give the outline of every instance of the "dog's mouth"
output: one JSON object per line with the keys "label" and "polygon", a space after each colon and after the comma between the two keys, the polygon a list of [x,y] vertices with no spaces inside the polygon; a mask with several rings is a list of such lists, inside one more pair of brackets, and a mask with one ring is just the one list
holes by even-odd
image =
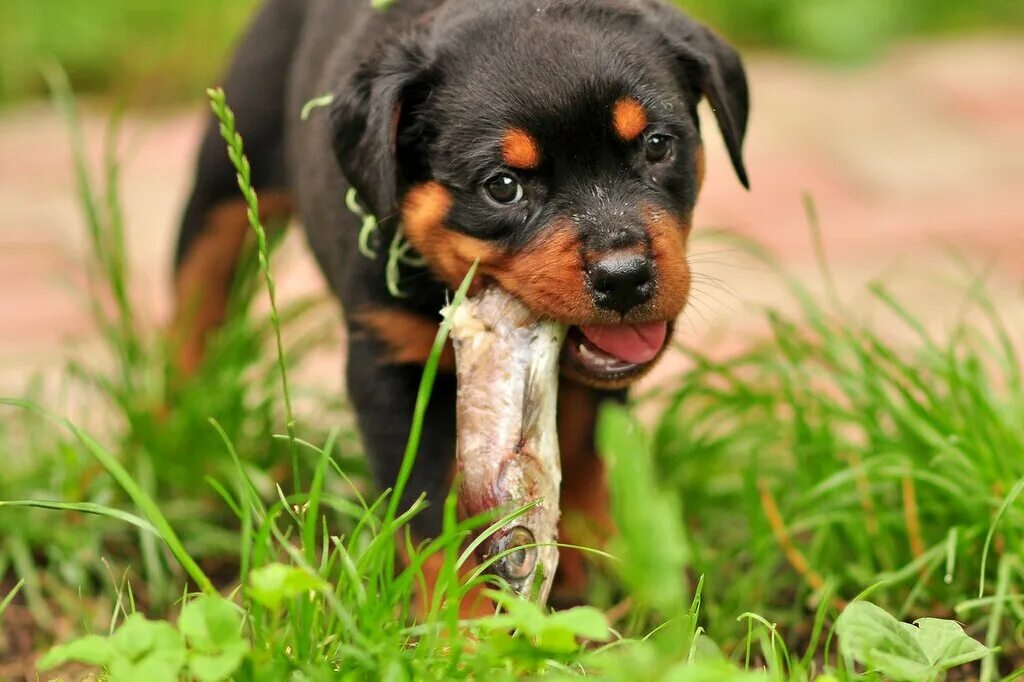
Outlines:
{"label": "dog's mouth", "polygon": [[582,325],[570,327],[562,352],[563,367],[570,373],[600,384],[622,384],[643,374],[660,356],[670,339],[670,325],[666,322],[650,322],[641,324]]}

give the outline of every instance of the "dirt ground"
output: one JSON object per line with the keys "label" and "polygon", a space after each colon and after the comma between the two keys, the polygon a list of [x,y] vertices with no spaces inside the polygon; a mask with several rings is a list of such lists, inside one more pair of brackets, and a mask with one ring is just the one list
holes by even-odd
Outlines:
{"label": "dirt ground", "polygon": [[[785,302],[775,274],[751,263],[739,251],[705,235],[722,227],[762,242],[813,289],[821,290],[801,195],[808,191],[817,203],[830,262],[840,290],[856,311],[873,314],[862,285],[880,275],[931,324],[946,325],[956,312],[955,297],[967,279],[952,266],[952,251],[988,273],[990,290],[1018,332],[1024,327],[1024,81],[1024,41],[990,38],[902,47],[869,68],[842,70],[769,55],[748,55],[753,105],[746,153],[753,189],[746,194],[736,182],[710,116],[705,122],[709,174],[697,214],[692,256],[699,278],[691,307],[677,332],[686,342],[726,352],[756,329],[758,304]],[[84,227],[75,202],[67,133],[51,106],[42,102],[0,111],[0,275],[0,394],[19,395],[32,372],[58,372],[69,345],[88,348],[91,329],[82,299]],[[154,325],[166,319],[169,306],[169,267],[178,212],[189,185],[189,172],[200,129],[202,100],[191,109],[164,115],[129,116],[124,127],[125,168],[122,187],[136,300]],[[278,278],[286,296],[322,290],[324,286],[296,232],[278,265]],[[85,126],[89,147],[98,156],[108,112],[86,107]],[[340,355],[322,359],[336,368],[318,373],[327,381],[340,381]],[[679,362],[667,362],[654,381],[678,371]]]}

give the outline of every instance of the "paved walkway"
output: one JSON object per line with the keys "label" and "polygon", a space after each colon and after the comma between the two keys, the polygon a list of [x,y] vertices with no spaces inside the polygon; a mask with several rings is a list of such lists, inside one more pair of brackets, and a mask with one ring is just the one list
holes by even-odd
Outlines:
{"label": "paved walkway", "polygon": [[[1018,39],[980,39],[903,48],[870,69],[846,71],[765,55],[749,55],[754,99],[747,159],[754,190],[744,194],[733,177],[711,120],[705,125],[709,155],[708,183],[697,213],[698,234],[720,226],[754,238],[770,248],[812,286],[816,286],[810,237],[802,206],[802,191],[811,192],[821,214],[825,243],[841,291],[859,306],[866,304],[860,289],[867,280],[889,273],[894,289],[936,325],[950,320],[950,297],[964,277],[955,275],[946,248],[989,270],[993,294],[1018,330],[1024,330],[1024,78],[1024,44]],[[82,301],[84,229],[75,202],[66,131],[50,107],[41,105],[0,111],[0,276],[0,393],[19,393],[33,369],[57,369],[70,341],[87,344],[91,331]],[[160,117],[128,118],[124,132],[126,164],[122,186],[137,301],[155,325],[167,316],[173,229],[188,182],[188,170],[198,137],[200,101],[192,111]],[[696,271],[709,276],[698,283],[695,302],[678,332],[688,340],[721,349],[734,347],[758,323],[751,304],[784,301],[775,277],[717,241],[698,236],[692,251]],[[322,283],[296,238],[277,275],[287,293],[320,291]],[[98,155],[106,113],[86,110],[86,134],[92,151]]]}

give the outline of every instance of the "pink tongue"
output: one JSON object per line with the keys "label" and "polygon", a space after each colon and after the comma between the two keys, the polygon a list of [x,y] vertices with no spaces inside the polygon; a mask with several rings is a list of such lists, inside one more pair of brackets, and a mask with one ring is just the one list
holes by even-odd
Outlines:
{"label": "pink tongue", "polygon": [[667,331],[667,324],[662,322],[632,325],[627,324],[617,325],[581,325],[580,329],[586,339],[606,353],[626,362],[637,364],[645,363],[654,359],[665,343]]}

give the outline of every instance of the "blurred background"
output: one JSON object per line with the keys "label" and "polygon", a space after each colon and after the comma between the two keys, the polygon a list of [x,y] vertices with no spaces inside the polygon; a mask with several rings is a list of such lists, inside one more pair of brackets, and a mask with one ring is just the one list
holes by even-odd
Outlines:
{"label": "blurred background", "polygon": [[[760,244],[817,300],[833,299],[817,259],[807,199],[819,215],[821,243],[849,327],[869,326],[899,347],[921,348],[913,330],[870,294],[867,285],[880,280],[939,339],[949,339],[976,279],[1018,340],[1024,328],[1024,6],[1021,0],[691,0],[682,4],[738,45],[747,63],[753,101],[745,155],[753,189],[745,193],[733,175],[716,129],[704,110],[709,175],[697,210],[691,257],[696,275],[691,304],[677,328],[678,340],[711,356],[730,357],[762,335],[776,310],[792,312],[796,302],[776,271],[750,256],[749,242]],[[111,416],[94,434],[122,453],[199,557],[216,564],[238,548],[219,499],[196,479],[201,470],[231,481],[234,469],[206,419],[215,414],[239,452],[268,472],[280,471],[284,451],[266,447],[268,433],[282,431],[276,369],[263,314],[224,334],[218,355],[168,417],[157,331],[168,319],[174,236],[207,106],[204,89],[219,82],[225,60],[259,0],[0,0],[0,396],[28,396],[95,429],[98,414]],[[741,395],[728,419],[748,426],[717,450],[699,441],[702,468],[679,467],[673,474],[691,511],[690,527],[706,529],[709,549],[700,566],[718,563],[717,582],[705,586],[715,631],[726,634],[742,610],[765,614],[799,637],[806,614],[786,595],[806,593],[799,576],[783,570],[753,489],[707,486],[717,461],[725,481],[734,469],[761,472],[760,451],[801,452],[842,472],[850,445],[822,430],[824,445],[810,436],[782,437],[774,384],[767,382],[761,412]],[[115,523],[12,512],[0,522],[0,598],[13,587],[7,568],[26,581],[24,609],[20,602],[7,611],[8,641],[0,635],[0,679],[15,679],[13,670],[30,670],[41,626],[57,640],[90,622],[106,628],[113,591],[79,615],[83,575],[100,594],[128,564],[141,568],[148,600],[181,596],[153,546]],[[39,417],[10,410],[0,414],[0,500],[34,497],[127,505],[118,489],[88,457]],[[118,289],[98,264],[74,173],[70,128],[49,97],[41,67],[60,62],[80,100],[81,134],[92,177],[101,188],[110,121],[121,115],[112,144],[122,165],[113,195],[98,198],[107,222],[123,219],[129,301],[105,328],[95,321]],[[344,418],[336,307],[329,302],[309,309],[321,334],[284,333],[289,357],[302,356],[297,393],[306,433],[329,429]],[[905,547],[895,478],[878,509],[891,515],[886,544],[869,537],[862,552],[829,524],[807,545],[824,574],[842,576],[849,597],[881,573],[912,565],[904,548],[871,565],[874,547]],[[813,496],[818,470],[794,465],[778,477],[782,497],[785,519],[812,529],[832,504],[860,527],[856,494]],[[293,229],[275,258],[274,271],[284,308],[326,293],[298,231]],[[963,526],[967,558],[973,560],[996,504],[976,497],[976,516],[948,520],[960,507],[934,491],[920,499],[930,543]],[[681,353],[663,362],[649,382],[691,382]],[[965,420],[983,432],[981,452],[1021,441],[989,439],[991,422],[968,410]],[[930,600],[948,606],[977,592],[962,571],[949,593]],[[896,440],[895,452],[921,453],[922,468],[931,471],[930,448]],[[1000,498],[1019,475],[999,466],[992,493]],[[748,541],[763,554],[758,573],[733,558],[746,556]],[[339,451],[357,456],[357,440],[348,424]],[[688,443],[671,429],[666,461]],[[691,410],[673,422],[677,425],[700,425]],[[853,372],[834,379],[854,378],[873,390],[873,379]],[[762,362],[775,368],[777,347]],[[874,414],[863,415],[873,439]],[[120,200],[123,214],[103,210]],[[766,605],[778,593],[788,603]]]}
{"label": "blurred background", "polygon": [[[683,5],[740,46],[749,66],[753,103],[747,153],[753,189],[747,194],[735,183],[712,124],[707,126],[710,174],[697,217],[699,235],[719,227],[755,238],[800,273],[813,267],[810,235],[803,202],[804,192],[815,198],[826,245],[840,287],[854,297],[864,281],[888,273],[902,279],[901,290],[941,317],[947,307],[935,288],[952,250],[991,275],[995,295],[1019,302],[1024,248],[1024,4],[1018,0],[691,0]],[[0,212],[0,271],[13,290],[0,297],[0,389],[18,390],[28,368],[47,367],[68,338],[88,339],[89,323],[80,299],[84,230],[75,199],[66,127],[49,102],[39,64],[59,60],[84,104],[84,129],[88,148],[97,158],[111,111],[126,112],[119,144],[124,162],[122,190],[134,282],[133,295],[158,325],[167,315],[170,252],[205,106],[203,88],[217,83],[230,50],[257,0],[0,0]],[[774,291],[766,274],[738,265],[728,251],[696,239],[694,263],[719,285],[698,296],[681,332],[693,340],[735,338],[745,323],[744,311]],[[301,291],[320,290],[320,283],[301,247],[293,244],[287,266],[298,271],[283,284]]]}
{"label": "blurred background", "polygon": [[[218,74],[224,57],[258,0],[93,0],[87,4],[74,0],[46,0],[42,2],[0,0],[0,101],[10,103],[47,94],[36,62],[53,56],[63,63],[78,91],[103,94],[115,100],[126,97],[141,105],[171,105],[198,98],[196,94]],[[679,4],[743,46],[775,50],[846,66],[863,64],[884,56],[895,45],[910,39],[959,36],[983,32],[1019,30],[1024,24],[1024,4],[1013,0],[800,0],[688,0]]]}

